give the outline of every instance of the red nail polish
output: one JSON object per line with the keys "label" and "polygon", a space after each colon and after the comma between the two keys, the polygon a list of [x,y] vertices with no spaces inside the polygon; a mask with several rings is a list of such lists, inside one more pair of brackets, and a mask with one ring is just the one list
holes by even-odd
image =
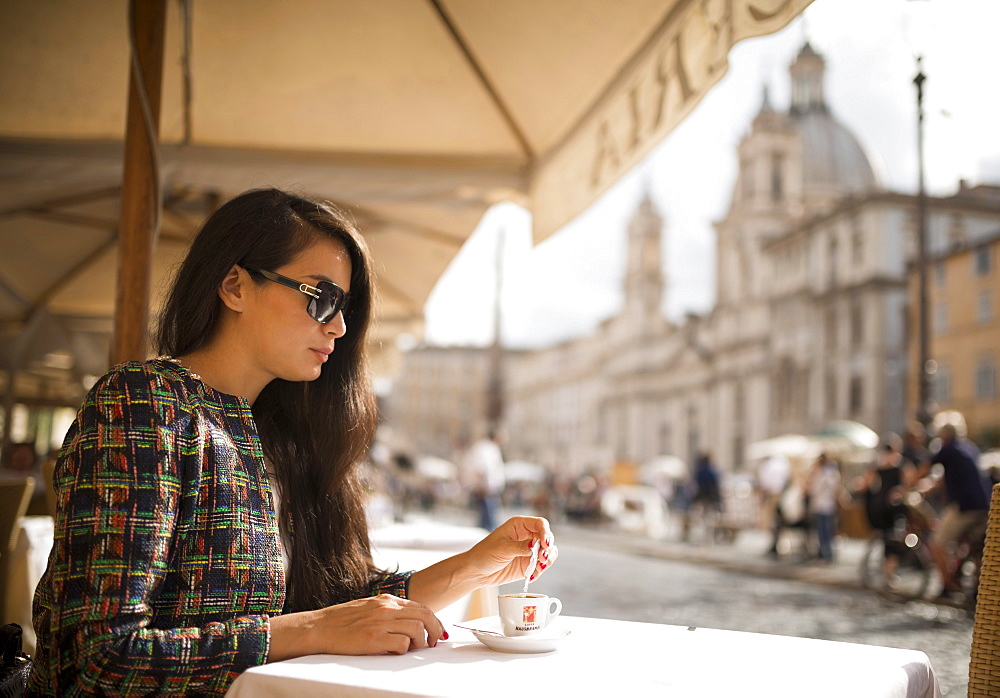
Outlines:
{"label": "red nail polish", "polygon": [[442,637],[444,640],[448,640],[449,639],[449,635],[447,631],[444,631]]}
{"label": "red nail polish", "polygon": [[529,579],[529,581],[534,581],[537,575],[533,574],[532,575]]}

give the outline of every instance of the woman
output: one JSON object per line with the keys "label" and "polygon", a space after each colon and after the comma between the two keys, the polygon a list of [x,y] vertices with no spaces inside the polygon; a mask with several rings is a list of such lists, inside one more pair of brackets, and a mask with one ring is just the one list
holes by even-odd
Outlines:
{"label": "woman", "polygon": [[316,653],[350,654],[399,653],[434,645],[448,634],[433,613],[481,586],[502,584],[524,578],[533,541],[542,541],[540,573],[556,559],[557,551],[545,519],[520,517],[508,521],[472,549],[416,573],[389,573],[373,568],[357,469],[372,439],[377,417],[365,347],[373,300],[371,261],[363,239],[342,215],[327,205],[271,189],[247,192],[221,207],[203,226],[181,267],[162,315],[158,341],[163,358],[117,365],[94,385],[67,436],[54,476],[58,505],[54,548],[33,605],[39,649],[28,692],[62,696],[85,693],[223,694],[238,674],[252,665]]}

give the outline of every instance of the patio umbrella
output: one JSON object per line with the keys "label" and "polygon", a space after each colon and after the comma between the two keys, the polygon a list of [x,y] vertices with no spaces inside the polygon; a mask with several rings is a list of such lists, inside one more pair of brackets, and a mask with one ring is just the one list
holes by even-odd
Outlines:
{"label": "patio umbrella", "polygon": [[[152,275],[148,287],[122,299],[156,312],[161,291],[199,222],[224,199],[256,185],[288,187],[338,202],[356,218],[377,259],[381,304],[375,349],[390,347],[401,332],[421,333],[423,305],[431,289],[488,207],[499,201],[518,201],[532,209],[536,241],[544,238],[572,219],[661,141],[726,71],[728,48],[743,38],[777,31],[812,0],[636,0],[625,4],[597,0],[378,0],[243,0],[237,3],[185,0],[167,5],[165,21],[130,50],[127,3],[51,0],[44,2],[4,2],[0,40],[0,250],[0,351],[9,375],[20,370],[34,378],[17,382],[20,398],[41,400],[51,373],[97,373],[111,333],[117,269],[135,264],[139,277]],[[122,197],[151,182],[149,225],[122,215]],[[148,261],[119,249],[130,230],[150,239],[157,218],[161,224]],[[150,98],[128,106],[128,75],[134,56]],[[147,171],[122,178],[122,162],[152,142]],[[161,36],[162,63],[144,63]],[[139,125],[126,144],[121,136],[126,119]],[[141,11],[158,0],[132,0]]]}
{"label": "patio umbrella", "polygon": [[688,478],[690,473],[686,462],[677,456],[669,455],[661,455],[653,458],[642,465],[640,469],[640,478],[644,483],[653,484],[662,480],[682,480]]}
{"label": "patio umbrella", "polygon": [[866,450],[878,447],[879,437],[877,433],[863,424],[849,420],[838,420],[827,424],[819,430],[813,433],[812,440],[821,447],[827,446],[832,450]]}
{"label": "patio umbrella", "polygon": [[541,465],[521,460],[505,462],[504,467],[504,472],[507,483],[514,482],[545,483],[549,472]]}
{"label": "patio umbrella", "polygon": [[751,461],[761,460],[773,456],[782,456],[786,458],[798,458],[810,455],[813,444],[807,436],[798,434],[786,434],[751,443],[747,448],[747,458]]}
{"label": "patio umbrella", "polygon": [[443,458],[432,456],[422,456],[417,458],[416,463],[416,473],[420,476],[429,480],[452,481],[457,479],[458,475],[458,467],[453,463]]}

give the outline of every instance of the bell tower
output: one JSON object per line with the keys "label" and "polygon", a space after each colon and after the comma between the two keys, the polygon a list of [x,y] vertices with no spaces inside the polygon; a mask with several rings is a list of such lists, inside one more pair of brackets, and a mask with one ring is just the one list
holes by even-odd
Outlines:
{"label": "bell tower", "polygon": [[625,299],[625,314],[638,318],[651,318],[663,316],[661,309],[665,284],[661,263],[661,239],[664,221],[654,204],[647,189],[628,227],[628,241],[626,275],[624,283]]}

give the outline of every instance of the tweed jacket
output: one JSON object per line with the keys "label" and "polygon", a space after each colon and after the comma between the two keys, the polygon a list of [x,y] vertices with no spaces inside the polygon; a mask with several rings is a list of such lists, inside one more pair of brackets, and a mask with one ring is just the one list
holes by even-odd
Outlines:
{"label": "tweed jacket", "polygon": [[[161,359],[117,365],[91,389],[68,433],[54,472],[54,488],[57,500],[54,546],[34,600],[34,624],[38,638],[35,668],[29,680],[29,695],[222,695],[242,670],[265,662],[269,652],[269,617],[281,613],[286,589],[273,497],[250,407],[245,398],[219,393],[174,363]],[[406,594],[407,574],[393,574],[372,585],[372,593]]]}

